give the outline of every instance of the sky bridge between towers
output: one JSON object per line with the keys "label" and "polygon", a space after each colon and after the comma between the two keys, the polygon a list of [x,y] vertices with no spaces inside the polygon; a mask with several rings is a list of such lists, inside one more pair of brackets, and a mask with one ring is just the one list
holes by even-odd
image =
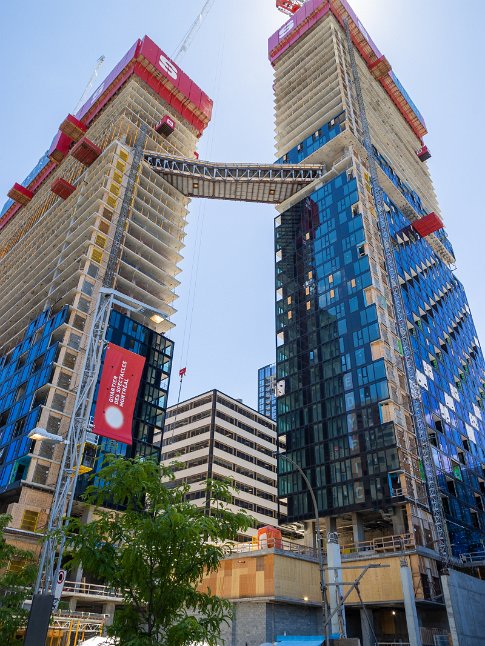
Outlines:
{"label": "sky bridge between towers", "polygon": [[255,164],[215,163],[179,157],[146,153],[144,158],[154,171],[161,175],[182,194],[191,197],[277,204],[282,203],[306,186],[324,175],[325,167],[321,165]]}

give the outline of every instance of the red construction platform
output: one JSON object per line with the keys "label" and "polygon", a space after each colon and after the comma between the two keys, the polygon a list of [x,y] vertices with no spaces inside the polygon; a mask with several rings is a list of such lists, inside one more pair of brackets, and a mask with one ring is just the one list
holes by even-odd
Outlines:
{"label": "red construction platform", "polygon": [[423,238],[445,227],[440,217],[436,213],[432,212],[416,221],[412,223],[413,229]]}
{"label": "red construction platform", "polygon": [[82,163],[87,166],[91,165],[101,154],[101,149],[92,142],[88,138],[84,137],[72,148],[71,155],[76,159]]}
{"label": "red construction platform", "polygon": [[63,178],[58,178],[51,184],[51,191],[63,199],[67,199],[76,189],[76,187]]}
{"label": "red construction platform", "polygon": [[83,123],[75,117],[70,114],[64,119],[59,128],[61,132],[62,132],[72,140],[77,142],[83,137],[87,130],[87,125]]}
{"label": "red construction platform", "polygon": [[431,154],[427,146],[423,145],[421,148],[416,151],[416,153],[418,157],[422,162],[426,161],[431,158]]}
{"label": "red construction platform", "polygon": [[284,0],[276,0],[276,6],[279,10],[288,15],[291,15],[295,13],[300,9],[302,5],[302,1]]}
{"label": "red construction platform", "polygon": [[18,203],[18,204],[25,205],[29,203],[33,196],[33,192],[30,190],[17,183],[15,183],[8,193],[8,197]]}
{"label": "red construction platform", "polygon": [[385,56],[381,56],[381,57],[369,64],[369,69],[374,78],[378,80],[380,79],[390,72],[392,68]]}
{"label": "red construction platform", "polygon": [[69,151],[70,146],[72,141],[66,134],[62,132],[58,132],[52,144],[48,154],[49,158],[54,162],[59,163],[65,158]]}
{"label": "red construction platform", "polygon": [[173,119],[169,115],[165,115],[157,124],[155,127],[156,132],[165,136],[169,136],[174,132],[176,125]]}

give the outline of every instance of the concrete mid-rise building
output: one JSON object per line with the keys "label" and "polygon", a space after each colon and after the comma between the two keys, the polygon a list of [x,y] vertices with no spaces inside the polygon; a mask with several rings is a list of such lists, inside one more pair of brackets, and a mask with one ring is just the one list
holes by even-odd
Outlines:
{"label": "concrete mid-rise building", "polygon": [[258,527],[278,524],[278,511],[276,461],[277,439],[275,422],[234,398],[215,389],[168,408],[163,441],[162,459],[164,464],[178,463],[175,481],[187,483],[191,487],[187,497],[199,506],[211,506],[206,484],[207,479],[230,479],[234,483],[233,510],[244,509],[255,519],[255,526],[249,529],[247,535],[240,535],[242,540],[255,535]]}

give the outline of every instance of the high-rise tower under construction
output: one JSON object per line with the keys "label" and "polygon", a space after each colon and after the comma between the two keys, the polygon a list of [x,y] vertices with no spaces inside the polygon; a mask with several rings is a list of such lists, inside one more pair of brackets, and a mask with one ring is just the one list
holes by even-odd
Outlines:
{"label": "high-rise tower under construction", "polygon": [[[95,467],[93,459],[96,454],[160,455],[160,442],[153,441],[163,428],[173,348],[173,343],[163,335],[172,327],[178,267],[183,249],[188,200],[141,160],[143,150],[195,158],[197,142],[211,118],[212,102],[148,36],[136,42],[82,108],[64,120],[49,150],[25,181],[14,185],[0,216],[0,512],[12,514],[9,538],[36,552],[48,517],[64,445],[59,440],[66,435],[83,372],[83,359],[93,327],[97,298],[101,288],[116,290],[127,307],[117,306],[111,313],[105,339],[124,350],[143,356],[143,371],[133,413],[133,428],[129,443],[88,432],[80,473],[78,494],[84,486],[82,475]],[[76,501],[72,513],[83,514],[83,507]],[[42,431],[31,436],[35,427]]]}
{"label": "high-rise tower under construction", "polygon": [[[427,130],[422,116],[346,1],[309,0],[299,9],[288,2],[296,12],[269,41],[269,57],[274,68],[277,154],[280,163],[322,163],[326,169],[322,179],[280,205],[276,224],[276,277],[278,432],[286,437],[286,454],[304,468],[315,488],[320,513],[330,531],[339,531],[341,543],[354,547],[376,538],[406,535],[413,545],[438,552],[445,561],[482,548],[485,537],[485,441],[484,406],[485,364],[463,287],[453,270],[455,258],[446,234],[426,161],[430,154],[422,139]],[[280,462],[280,495],[288,499],[289,521],[314,518],[308,490],[287,459]],[[421,559],[422,586],[429,588],[437,579],[434,561]]]}

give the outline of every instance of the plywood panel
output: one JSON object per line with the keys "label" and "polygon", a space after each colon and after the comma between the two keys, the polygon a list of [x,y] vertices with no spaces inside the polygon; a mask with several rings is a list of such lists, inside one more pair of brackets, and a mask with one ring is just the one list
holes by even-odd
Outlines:
{"label": "plywood panel", "polygon": [[319,570],[318,564],[313,562],[277,555],[275,558],[275,592],[276,596],[298,599],[303,599],[307,596],[310,601],[321,602]]}

